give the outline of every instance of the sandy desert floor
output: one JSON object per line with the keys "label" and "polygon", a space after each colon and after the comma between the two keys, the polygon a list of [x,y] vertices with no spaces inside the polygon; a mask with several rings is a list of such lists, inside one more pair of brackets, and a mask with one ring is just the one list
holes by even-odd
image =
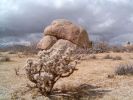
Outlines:
{"label": "sandy desert floor", "polygon": [[[68,96],[64,97],[64,99],[69,100],[120,100],[132,100],[133,98],[133,76],[128,75],[126,76],[122,76],[114,75],[114,71],[119,64],[126,63],[133,63],[133,53],[102,53],[100,54],[95,54],[96,58],[97,59],[92,59],[91,60],[90,55],[85,55],[85,59],[80,62],[81,63],[77,65],[78,70],[71,75],[70,77],[63,79],[59,80],[55,85],[55,88],[60,88],[66,91]],[[24,67],[27,58],[35,58],[35,56],[27,56],[19,54],[13,54],[1,53],[2,55],[6,55],[10,57],[12,61],[6,62],[0,62],[0,100],[10,100],[12,94],[14,97],[14,94],[17,90],[17,92],[22,91],[24,91],[26,87],[26,84],[29,83],[25,75]],[[16,95],[16,99],[23,100],[28,100],[33,99],[34,94],[36,93],[32,94],[34,93],[30,91],[26,93],[22,92],[21,92],[22,98],[20,99]],[[115,57],[116,56],[121,56],[122,60],[103,59],[103,57],[108,54]],[[19,75],[15,75],[15,69],[16,67],[19,71]],[[59,92],[57,95],[59,99],[60,100],[64,100],[60,98],[59,97]],[[77,91],[73,93],[73,91],[76,87]],[[36,100],[41,100],[41,98],[39,99],[36,98]],[[112,77],[107,77],[110,76]]]}

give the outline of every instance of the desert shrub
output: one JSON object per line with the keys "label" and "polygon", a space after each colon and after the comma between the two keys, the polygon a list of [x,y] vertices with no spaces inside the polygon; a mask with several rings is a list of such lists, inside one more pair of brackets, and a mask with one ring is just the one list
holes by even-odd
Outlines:
{"label": "desert shrub", "polygon": [[91,42],[91,44],[89,48],[78,48],[72,53],[77,54],[95,54],[100,53],[109,52],[110,50],[110,46],[107,42],[103,42],[102,41],[98,42]]}
{"label": "desert shrub", "polygon": [[110,46],[110,51],[117,52],[126,52],[127,51],[125,47],[121,46]]}
{"label": "desert shrub", "polygon": [[18,52],[12,51],[8,51],[8,54],[16,54]]}
{"label": "desert shrub", "polygon": [[117,56],[112,58],[114,60],[122,60],[122,57],[121,56]]}
{"label": "desert shrub", "polygon": [[109,49],[109,44],[107,42],[101,41],[102,42],[98,42],[94,43],[93,48],[93,49],[99,53],[108,52],[109,52],[110,48]]}
{"label": "desert shrub", "polygon": [[37,44],[38,43],[35,42],[31,43],[31,44],[27,46],[23,45],[14,45],[1,48],[0,49],[1,52],[8,52],[10,54],[14,54],[18,52],[21,52],[25,55],[37,54],[38,50],[36,47]]}
{"label": "desert shrub", "polygon": [[39,55],[38,61],[34,61],[30,59],[27,61],[27,65],[25,66],[26,70],[26,72],[28,79],[32,82],[36,84],[36,86],[40,91],[43,95],[47,95],[51,93],[55,83],[61,78],[69,77],[76,69],[77,61],[74,60],[71,56],[71,50],[69,49],[68,48],[64,54],[60,54],[58,51],[60,50],[56,50],[52,49],[53,50],[49,50],[45,51],[45,50],[39,52],[38,57]]}
{"label": "desert shrub", "polygon": [[0,62],[6,62],[10,61],[10,58],[7,56],[0,56]]}
{"label": "desert shrub", "polygon": [[127,52],[133,52],[133,45],[128,45],[130,46],[126,46],[125,48]]}
{"label": "desert shrub", "polygon": [[103,59],[113,59],[111,58],[113,57],[108,54],[104,56]]}
{"label": "desert shrub", "polygon": [[120,75],[129,75],[127,74],[132,75],[133,75],[133,64],[121,64],[116,68],[115,73],[115,74]]}
{"label": "desert shrub", "polygon": [[90,55],[89,58],[92,59],[97,59],[96,55]]}
{"label": "desert shrub", "polygon": [[98,48],[93,47],[91,48],[85,48],[87,49],[83,48],[78,48],[72,53],[75,54],[92,54],[103,53],[104,51]]}

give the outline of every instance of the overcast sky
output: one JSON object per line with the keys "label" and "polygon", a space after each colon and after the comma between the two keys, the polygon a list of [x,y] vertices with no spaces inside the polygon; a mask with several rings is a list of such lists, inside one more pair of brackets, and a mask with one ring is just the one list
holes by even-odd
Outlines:
{"label": "overcast sky", "polygon": [[63,18],[68,19],[86,28],[91,39],[91,40],[95,40],[104,39],[114,43],[121,43],[125,42],[129,40],[129,41],[133,42],[133,0],[0,0],[0,45],[12,44],[17,43],[26,44],[30,42],[28,41],[34,41],[40,39],[42,35],[43,30],[46,26],[50,24],[52,20],[57,19]]}

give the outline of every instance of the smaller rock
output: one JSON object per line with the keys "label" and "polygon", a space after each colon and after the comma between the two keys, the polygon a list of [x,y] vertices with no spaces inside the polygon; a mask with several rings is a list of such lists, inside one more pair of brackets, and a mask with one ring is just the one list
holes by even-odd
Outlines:
{"label": "smaller rock", "polygon": [[37,48],[46,50],[51,48],[52,47],[55,42],[56,44],[57,38],[53,36],[48,36],[50,35],[43,37],[37,45]]}
{"label": "smaller rock", "polygon": [[74,50],[77,48],[77,45],[67,40],[60,39],[49,49],[52,49],[57,50],[60,54],[64,54],[67,50],[67,49],[71,48],[69,49]]}

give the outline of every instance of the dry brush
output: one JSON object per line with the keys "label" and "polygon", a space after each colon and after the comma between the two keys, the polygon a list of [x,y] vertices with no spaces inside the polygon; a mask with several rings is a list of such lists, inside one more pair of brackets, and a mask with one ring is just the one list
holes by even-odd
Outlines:
{"label": "dry brush", "polygon": [[26,70],[26,73],[28,78],[31,82],[35,83],[36,86],[40,91],[43,95],[47,95],[51,93],[55,83],[61,78],[69,77],[76,69],[77,61],[71,56],[72,50],[69,48],[68,48],[65,53],[60,54],[62,50],[58,50],[52,49],[45,51],[47,50],[40,51],[38,54],[38,60],[32,61],[34,60],[30,59],[27,61],[27,65],[25,66]]}

